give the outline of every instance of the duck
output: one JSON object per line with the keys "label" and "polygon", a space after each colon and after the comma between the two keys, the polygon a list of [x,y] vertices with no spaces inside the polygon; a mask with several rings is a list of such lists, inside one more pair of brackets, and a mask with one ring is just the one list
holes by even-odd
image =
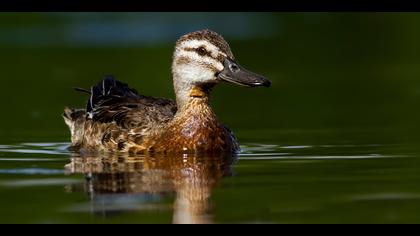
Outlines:
{"label": "duck", "polygon": [[116,79],[111,75],[105,76],[99,83],[87,90],[78,89],[87,92],[90,96],[84,109],[65,107],[63,117],[71,132],[71,143],[69,147],[71,150],[84,151],[142,154],[172,154],[223,155],[237,154],[241,149],[235,134],[219,120],[210,104],[210,98],[211,92],[216,85],[222,82],[226,82],[246,87],[270,87],[272,82],[265,77],[250,71],[241,66],[236,60],[227,41],[219,34],[211,30],[206,29],[189,33],[182,36],[176,41],[172,64],[172,74],[176,100],[142,95],[125,83]]}

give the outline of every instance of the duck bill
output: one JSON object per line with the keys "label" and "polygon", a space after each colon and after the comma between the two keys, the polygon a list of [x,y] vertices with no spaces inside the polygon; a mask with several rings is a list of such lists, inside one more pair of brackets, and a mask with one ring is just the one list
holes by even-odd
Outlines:
{"label": "duck bill", "polygon": [[224,69],[218,74],[218,78],[225,81],[243,86],[248,87],[256,87],[260,86],[269,87],[271,86],[271,81],[267,79],[263,76],[252,72],[245,69],[232,59],[226,58],[224,62]]}

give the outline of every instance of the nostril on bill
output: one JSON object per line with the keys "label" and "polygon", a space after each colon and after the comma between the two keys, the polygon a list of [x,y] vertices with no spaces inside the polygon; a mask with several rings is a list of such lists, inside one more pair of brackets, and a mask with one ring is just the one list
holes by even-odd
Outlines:
{"label": "nostril on bill", "polygon": [[237,72],[239,69],[236,65],[232,64],[231,66],[230,64],[230,70],[233,72]]}

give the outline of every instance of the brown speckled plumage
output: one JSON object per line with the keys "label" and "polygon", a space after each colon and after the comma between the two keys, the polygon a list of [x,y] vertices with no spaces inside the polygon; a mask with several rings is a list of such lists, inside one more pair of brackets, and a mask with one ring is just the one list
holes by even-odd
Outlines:
{"label": "brown speckled plumage", "polygon": [[[166,125],[164,125],[162,131],[158,131],[152,134],[145,139],[143,145],[150,152],[166,153],[169,150],[182,153],[215,153],[235,153],[239,148],[235,138],[231,132],[218,121],[213,111],[209,105],[207,97],[197,99],[193,99]],[[135,153],[139,149],[136,146],[132,149]]]}
{"label": "brown speckled plumage", "polygon": [[[71,149],[87,151],[124,152],[139,154],[159,153],[164,154],[182,153],[197,154],[236,154],[239,150],[239,145],[233,133],[218,120],[209,103],[210,90],[220,81],[218,74],[227,67],[223,67],[224,61],[229,60],[233,62],[234,58],[227,42],[218,33],[206,30],[191,33],[181,37],[177,42],[172,69],[177,98],[175,102],[171,100],[140,95],[126,84],[116,80],[112,77],[107,77],[91,89],[86,109],[77,109],[65,108],[63,116],[66,123],[70,128],[72,139]],[[184,48],[180,44],[189,46]],[[203,45],[208,45],[205,50]]]}
{"label": "brown speckled plumage", "polygon": [[[136,100],[131,98],[127,101],[97,108],[100,118],[86,118],[86,111],[66,108],[64,115],[67,124],[73,125],[72,138],[72,148],[78,148],[88,151],[116,151],[140,154],[151,153],[200,153],[211,154],[234,153],[238,151],[239,147],[233,133],[219,122],[209,104],[207,91],[197,88],[201,93],[199,98],[192,99],[182,110],[177,113],[176,105],[173,101],[160,98],[146,97],[140,97]],[[198,96],[192,92],[192,96]]]}

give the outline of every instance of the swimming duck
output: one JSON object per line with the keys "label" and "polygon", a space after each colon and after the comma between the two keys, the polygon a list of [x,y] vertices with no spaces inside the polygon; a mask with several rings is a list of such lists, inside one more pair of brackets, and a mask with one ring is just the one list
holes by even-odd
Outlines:
{"label": "swimming duck", "polygon": [[176,102],[172,100],[141,95],[134,89],[130,88],[127,84],[117,80],[111,76],[107,76],[89,91],[90,96],[85,109],[65,108],[63,117],[71,132],[71,149],[82,151],[94,151],[125,152],[139,154],[161,153],[166,154],[174,153],[211,154],[236,154],[239,150],[239,144],[233,133],[218,120],[209,102],[209,98],[212,88],[221,81],[225,81],[239,85],[249,87],[263,86],[270,87],[271,82],[262,76],[245,69],[236,62],[228,43],[218,34],[210,30],[202,30],[183,35],[176,43],[172,66],[173,83],[176,95]]}

